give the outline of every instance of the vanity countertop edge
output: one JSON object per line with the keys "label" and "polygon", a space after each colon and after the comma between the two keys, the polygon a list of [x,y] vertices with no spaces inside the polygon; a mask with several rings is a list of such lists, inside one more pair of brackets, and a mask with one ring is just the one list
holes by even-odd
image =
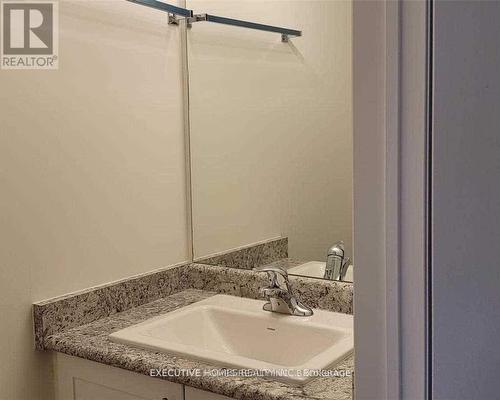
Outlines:
{"label": "vanity countertop edge", "polygon": [[[46,336],[43,345],[44,349],[78,357],[149,376],[152,370],[205,370],[224,369],[199,361],[180,357],[156,351],[147,350],[111,341],[108,336],[111,333],[146,320],[207,298],[217,294],[211,291],[192,289],[187,289],[159,299],[97,320],[80,326]],[[267,378],[255,377],[199,375],[178,373],[163,379],[241,400],[304,400],[308,399],[327,400],[352,400],[352,376],[341,376],[319,377],[303,386],[294,386]],[[352,355],[332,368],[340,371],[353,371],[354,359]]]}

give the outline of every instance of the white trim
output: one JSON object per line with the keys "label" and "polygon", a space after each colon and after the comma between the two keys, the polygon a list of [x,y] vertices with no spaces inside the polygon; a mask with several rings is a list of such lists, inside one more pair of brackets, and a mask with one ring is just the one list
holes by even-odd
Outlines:
{"label": "white trim", "polygon": [[400,2],[390,1],[379,2],[355,1],[353,11],[354,101],[354,249],[356,264],[354,287],[355,342],[356,354],[355,399],[426,399],[426,222],[426,168],[427,164],[426,121],[426,77],[427,19],[425,2],[405,1]]}
{"label": "white trim", "polygon": [[427,135],[427,3],[409,0],[401,2],[401,83],[400,116],[401,120],[400,141],[400,213],[400,315],[401,375],[401,399],[425,399],[427,395],[426,347],[427,325],[426,321],[427,293],[426,287],[427,237],[427,166],[428,162]]}
{"label": "white trim", "polygon": [[386,125],[387,111],[386,82],[387,19],[386,1],[353,1],[353,101],[354,199],[354,221],[353,225],[354,239],[354,257],[356,264],[354,272],[355,372],[355,396],[356,400],[373,399],[388,399],[387,347],[386,250],[386,167]]}

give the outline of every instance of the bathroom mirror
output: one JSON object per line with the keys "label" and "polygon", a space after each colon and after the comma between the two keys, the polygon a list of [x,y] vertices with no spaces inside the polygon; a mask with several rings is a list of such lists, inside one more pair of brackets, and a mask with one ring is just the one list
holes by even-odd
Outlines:
{"label": "bathroom mirror", "polygon": [[[351,2],[330,0],[301,2],[293,1],[213,0],[187,0],[187,7],[194,10],[203,9],[210,13],[272,25],[301,29],[304,35],[283,43],[279,34],[210,23],[195,23],[187,32],[187,55],[189,75],[190,160],[191,164],[193,244],[195,261],[250,269],[270,263],[287,269],[289,273],[323,279],[333,275],[326,272],[327,259],[345,272],[344,280],[352,280],[352,263],[345,264],[348,257],[352,260],[352,141]],[[343,241],[344,260],[335,259],[336,247],[328,259],[329,250],[339,241]]]}

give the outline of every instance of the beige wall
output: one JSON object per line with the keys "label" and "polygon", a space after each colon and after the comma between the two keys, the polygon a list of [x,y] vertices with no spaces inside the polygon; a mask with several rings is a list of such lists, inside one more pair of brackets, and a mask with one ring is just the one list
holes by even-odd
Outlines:
{"label": "beige wall", "polygon": [[0,400],[39,399],[46,388],[41,383],[44,357],[32,350],[31,302],[150,270],[187,259],[184,154],[179,29],[166,27],[166,14],[123,1],[60,1],[60,67],[58,71],[0,71],[0,263]]}
{"label": "beige wall", "polygon": [[351,1],[326,1],[187,0],[188,8],[215,14],[304,30],[303,37],[294,39],[288,44],[281,43],[280,35],[206,23],[196,23],[188,33],[193,181],[193,211],[195,256],[201,256],[282,235],[290,236],[291,256],[307,259],[324,259],[328,247],[336,240],[345,239],[348,255],[352,254],[352,150]]}
{"label": "beige wall", "polygon": [[[0,400],[41,399],[50,389],[46,357],[32,350],[31,303],[39,300],[151,270],[188,259],[184,157],[180,29],[166,26],[166,14],[123,1],[68,1],[60,1],[60,69],[55,71],[0,71],[0,272]],[[317,259],[335,239],[346,239],[350,253],[352,173],[350,43],[351,3],[323,1],[277,2],[261,1],[188,1],[189,8],[303,29],[305,36],[287,45],[280,42],[278,35],[199,23],[188,34],[191,80],[195,238],[198,256],[280,235],[290,235],[292,254]]]}

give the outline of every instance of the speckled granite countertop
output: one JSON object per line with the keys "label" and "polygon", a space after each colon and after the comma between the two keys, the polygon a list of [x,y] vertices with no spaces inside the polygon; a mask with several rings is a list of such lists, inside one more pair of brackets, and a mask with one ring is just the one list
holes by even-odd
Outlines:
{"label": "speckled granite countertop", "polygon": [[[108,334],[214,295],[216,293],[200,290],[188,289],[134,308],[102,318],[90,323],[50,335],[44,338],[44,349],[55,351],[143,374],[149,375],[152,369],[214,370],[214,366],[164,353],[141,349],[126,345],[112,342],[108,338]],[[317,378],[301,388],[269,379],[254,377],[220,377],[186,374],[164,379],[242,400],[348,400],[352,399],[352,376]],[[336,366],[337,371],[353,370],[353,355]]]}
{"label": "speckled granite countertop", "polygon": [[278,267],[287,270],[291,268],[296,267],[303,264],[307,262],[308,261],[304,261],[295,259],[288,258],[284,258],[282,259],[276,260],[268,264],[264,265],[266,267]]}

